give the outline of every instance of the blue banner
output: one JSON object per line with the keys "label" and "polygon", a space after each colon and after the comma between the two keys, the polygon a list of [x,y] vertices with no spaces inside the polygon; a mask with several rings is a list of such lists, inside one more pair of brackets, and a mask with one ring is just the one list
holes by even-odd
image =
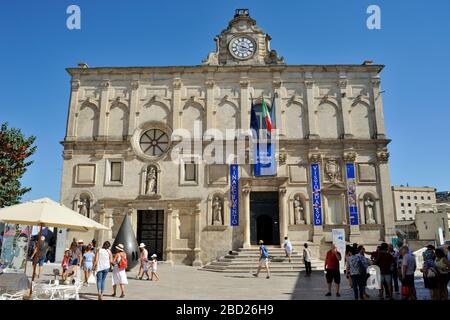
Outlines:
{"label": "blue banner", "polygon": [[358,225],[359,223],[358,211],[356,195],[356,182],[355,167],[354,163],[346,163],[347,193],[349,213],[350,225]]}
{"label": "blue banner", "polygon": [[238,171],[239,167],[235,164],[231,164],[230,167],[230,200],[231,204],[230,209],[230,217],[231,221],[230,222],[231,226],[238,226],[239,224],[239,203],[238,199],[239,189],[239,178]]}
{"label": "blue banner", "polygon": [[318,163],[314,163],[312,164],[311,165],[311,172],[312,194],[313,216],[313,221],[315,226],[318,226],[322,225],[322,214],[321,203],[321,199],[320,172],[320,167]]}
{"label": "blue banner", "polygon": [[[260,113],[261,106],[252,104],[250,128],[254,130],[253,143],[254,166],[253,167],[254,176],[275,176],[277,173],[277,165],[275,159],[275,145],[271,139],[271,133],[267,131],[265,121],[255,113],[257,108]],[[275,110],[275,100],[273,99],[271,108],[270,109],[270,116],[272,120],[272,125],[274,129],[276,125]],[[261,138],[261,130],[264,137]],[[268,132],[265,135],[264,132]]]}

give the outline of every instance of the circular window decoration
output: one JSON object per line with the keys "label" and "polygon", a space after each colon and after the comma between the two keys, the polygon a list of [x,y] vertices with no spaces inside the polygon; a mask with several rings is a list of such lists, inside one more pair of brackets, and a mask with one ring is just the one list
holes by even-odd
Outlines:
{"label": "circular window decoration", "polygon": [[146,131],[142,134],[140,138],[139,143],[141,149],[144,154],[152,157],[159,156],[166,152],[169,148],[169,137],[167,133],[159,129],[151,129]]}

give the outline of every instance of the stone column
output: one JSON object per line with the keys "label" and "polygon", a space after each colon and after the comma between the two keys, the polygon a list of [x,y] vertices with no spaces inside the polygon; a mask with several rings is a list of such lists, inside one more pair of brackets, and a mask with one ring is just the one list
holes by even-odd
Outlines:
{"label": "stone column", "polygon": [[240,99],[241,121],[241,129],[244,130],[248,130],[250,127],[250,114],[251,104],[249,100],[249,92],[248,88],[249,82],[247,77],[246,76],[241,78],[240,83]]}
{"label": "stone column", "polygon": [[137,235],[137,211],[133,208],[131,204],[128,204],[128,207],[126,212],[129,216],[133,231],[136,237]]}
{"label": "stone column", "polygon": [[371,88],[370,93],[371,102],[375,109],[375,114],[376,138],[379,139],[385,139],[386,137],[385,129],[384,124],[384,118],[382,102],[382,96],[380,90],[380,78],[375,78],[370,81]]}
{"label": "stone column", "polygon": [[173,83],[173,94],[172,109],[173,107],[172,116],[172,129],[175,130],[181,127],[180,118],[180,113],[182,112],[181,107],[181,89],[182,83],[180,78],[179,77],[175,77]]}
{"label": "stone column", "polygon": [[107,227],[111,228],[110,230],[106,230],[102,231],[99,232],[98,241],[99,246],[103,245],[103,242],[108,241],[112,241],[113,216],[112,212],[107,212],[103,203],[101,203],[100,202],[98,211],[99,217],[99,223],[100,223]]}
{"label": "stone column", "polygon": [[217,127],[214,123],[214,113],[215,109],[214,100],[214,82],[212,79],[208,79],[205,83],[207,87],[206,92],[206,130],[216,127]]}
{"label": "stone column", "polygon": [[138,93],[139,85],[139,81],[134,79],[131,83],[130,103],[129,106],[129,121],[128,136],[131,137],[138,124],[137,121],[137,112],[140,112],[138,104],[139,104],[139,91]]}
{"label": "stone column", "polygon": [[69,106],[69,113],[68,117],[66,137],[66,141],[72,141],[76,139],[75,129],[75,120],[76,116],[75,116],[78,112],[78,99],[80,83],[80,80],[74,79],[71,83],[71,92]]}
{"label": "stone column", "polygon": [[353,136],[350,121],[350,117],[351,103],[349,99],[350,95],[350,86],[347,85],[347,81],[345,78],[341,78],[338,83],[339,89],[339,97],[341,104],[342,117],[343,125],[343,135],[344,139],[352,138]]}
{"label": "stone column", "polygon": [[100,102],[99,119],[98,140],[105,140],[107,134],[106,130],[107,126],[107,115],[109,100],[109,94],[110,82],[109,80],[105,80],[101,82],[101,95]]}
{"label": "stone column", "polygon": [[320,137],[319,136],[316,125],[316,110],[314,98],[314,82],[311,80],[305,80],[304,83],[306,95],[305,94],[306,98],[305,104],[308,116],[308,131],[309,129],[308,138],[311,139],[317,139]]}
{"label": "stone column", "polygon": [[279,188],[279,220],[280,226],[279,224],[280,232],[280,246],[283,247],[284,237],[289,235],[288,234],[288,228],[289,218],[288,213],[286,209],[286,188],[287,187],[283,186]]}
{"label": "stone column", "polygon": [[384,240],[389,243],[393,235],[395,216],[392,195],[390,179],[389,166],[388,162],[389,154],[385,149],[381,151],[377,152],[378,166],[379,176],[380,200],[382,204],[382,211],[383,221],[377,222],[379,224],[384,224],[385,239]]}
{"label": "stone column", "polygon": [[173,265],[173,256],[172,252],[173,240],[173,228],[174,224],[173,213],[173,208],[171,203],[168,203],[166,212],[165,216],[166,232],[165,240],[166,246],[165,252],[166,254],[165,259],[165,263],[169,263],[167,264]]}
{"label": "stone column", "polygon": [[195,248],[193,249],[194,253],[194,257],[193,266],[202,267],[202,262],[200,258],[201,248],[201,223],[200,214],[201,216],[200,204],[196,204],[196,206],[193,213],[194,215],[194,226],[195,232],[194,236]]}
{"label": "stone column", "polygon": [[275,96],[274,99],[276,107],[275,114],[276,117],[275,122],[275,128],[279,130],[279,134],[285,137],[286,133],[285,125],[283,125],[282,121],[282,107],[281,103],[282,99],[281,94],[281,87],[282,83],[281,80],[278,74],[278,77],[274,79],[272,83],[273,91]]}
{"label": "stone column", "polygon": [[244,211],[243,228],[243,233],[244,237],[243,242],[243,248],[248,248],[251,246],[250,237],[250,187],[248,186],[244,186],[241,193],[242,195]]}

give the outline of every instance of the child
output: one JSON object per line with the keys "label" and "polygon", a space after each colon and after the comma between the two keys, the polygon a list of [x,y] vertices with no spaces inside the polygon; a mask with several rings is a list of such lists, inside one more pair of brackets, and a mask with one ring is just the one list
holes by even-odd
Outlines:
{"label": "child", "polygon": [[64,282],[67,278],[68,274],[69,261],[70,257],[69,256],[70,249],[69,248],[65,248],[63,259],[61,265],[63,271],[62,274],[62,279]]}
{"label": "child", "polygon": [[88,287],[88,280],[92,272],[93,268],[93,261],[95,256],[90,245],[88,245],[85,250],[85,252],[83,255],[82,264],[84,272],[85,278],[84,285]]}
{"label": "child", "polygon": [[157,273],[157,256],[158,255],[154,254],[151,256],[152,260],[151,264],[152,268],[151,275],[151,279],[149,280],[153,280],[153,276],[155,276],[157,282],[159,279],[159,277]]}

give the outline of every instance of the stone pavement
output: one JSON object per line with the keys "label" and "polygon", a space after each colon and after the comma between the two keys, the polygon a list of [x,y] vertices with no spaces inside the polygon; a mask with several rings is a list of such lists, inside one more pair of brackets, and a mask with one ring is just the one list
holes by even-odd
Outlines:
{"label": "stone pavement", "polygon": [[[126,295],[124,299],[147,300],[245,300],[253,299],[258,300],[266,300],[270,299],[281,300],[353,300],[353,292],[348,286],[347,280],[342,276],[341,298],[336,297],[334,293],[332,297],[325,297],[326,285],[323,271],[317,271],[309,278],[305,278],[303,272],[298,276],[280,276],[274,275],[269,279],[265,279],[265,273],[260,274],[258,278],[253,277],[250,273],[244,274],[227,274],[204,271],[194,267],[177,265],[173,266],[162,264],[158,265],[160,281],[135,280],[136,271],[127,272],[129,283],[126,287]],[[91,285],[87,287],[82,287],[80,294],[80,300],[96,300],[96,285]],[[416,283],[419,300],[429,299],[428,290],[423,288],[423,280],[417,276]],[[43,275],[39,280],[52,278],[52,270],[60,266],[56,264],[50,264],[45,266]],[[118,299],[109,296],[112,292],[111,275],[109,272],[106,282],[105,300]],[[367,290],[372,299],[377,300],[377,290]],[[31,274],[31,266],[27,273]],[[400,299],[398,293],[395,298]]]}

